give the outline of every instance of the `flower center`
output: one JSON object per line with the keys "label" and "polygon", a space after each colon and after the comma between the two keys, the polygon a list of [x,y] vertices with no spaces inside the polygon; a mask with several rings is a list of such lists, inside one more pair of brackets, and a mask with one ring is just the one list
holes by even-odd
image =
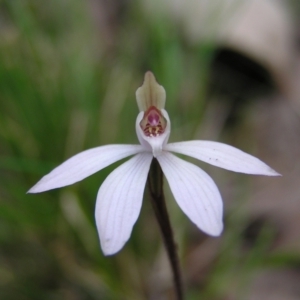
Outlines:
{"label": "flower center", "polygon": [[140,121],[140,125],[145,135],[149,137],[153,137],[161,135],[165,131],[166,125],[166,121],[162,114],[161,113],[156,107],[152,106],[144,113],[144,116],[141,122]]}

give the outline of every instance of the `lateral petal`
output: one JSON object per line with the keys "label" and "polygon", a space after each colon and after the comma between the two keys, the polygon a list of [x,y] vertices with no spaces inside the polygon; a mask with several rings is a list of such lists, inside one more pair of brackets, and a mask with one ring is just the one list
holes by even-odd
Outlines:
{"label": "lateral petal", "polygon": [[257,158],[238,149],[229,145],[217,142],[209,141],[199,141],[189,141],[173,143],[166,145],[165,148],[166,150],[186,155],[203,161],[212,165],[233,171],[242,173],[251,174],[273,176],[280,176],[280,174],[278,173],[263,162]]}
{"label": "lateral petal", "polygon": [[220,235],[223,228],[222,216],[223,210],[222,200],[218,189],[211,177],[198,167],[177,157],[171,153],[165,152],[163,155],[156,157],[160,164],[169,184],[175,199],[182,210],[190,219],[194,223],[202,230],[209,235],[216,236]]}
{"label": "lateral petal", "polygon": [[129,238],[133,227],[139,215],[142,203],[144,189],[151,162],[153,157],[150,153],[140,153],[129,160],[113,171],[106,179],[98,191],[95,213],[96,222],[102,249],[105,255],[111,255],[117,252],[122,248]]}
{"label": "lateral petal", "polygon": [[72,157],[54,169],[48,174],[46,175],[31,188],[27,193],[37,193],[73,184],[91,175],[113,163],[126,157],[143,151],[142,145],[107,145],[90,149],[82,152]]}

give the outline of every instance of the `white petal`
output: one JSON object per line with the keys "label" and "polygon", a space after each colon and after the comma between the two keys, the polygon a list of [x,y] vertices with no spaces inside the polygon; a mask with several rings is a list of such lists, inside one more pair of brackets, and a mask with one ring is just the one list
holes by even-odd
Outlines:
{"label": "white petal", "polygon": [[257,158],[242,151],[232,146],[221,143],[209,141],[187,141],[185,142],[181,142],[169,144],[165,146],[166,150],[186,155],[203,161],[210,164],[229,170],[248,174],[252,174],[274,176],[279,176],[280,174],[275,171],[263,162]]}
{"label": "white petal", "polygon": [[132,229],[140,213],[145,185],[150,166],[151,161],[153,157],[150,153],[142,153],[135,156],[116,169],[109,175],[100,188],[97,197],[95,216],[102,249],[105,255],[112,255],[120,250],[130,237]]}
{"label": "white petal", "polygon": [[84,151],[72,157],[57,167],[48,174],[44,176],[41,180],[28,191],[28,193],[37,193],[69,185],[79,181],[89,176],[111,164],[119,160],[142,151],[144,149],[139,145],[107,145]]}
{"label": "white petal", "polygon": [[164,133],[158,136],[150,137],[151,136],[146,136],[141,128],[140,123],[144,116],[144,112],[140,112],[137,117],[136,122],[136,131],[138,139],[141,144],[146,150],[151,151],[154,157],[156,157],[162,153],[162,150],[166,145],[168,141],[170,134],[171,128],[171,124],[169,116],[166,110],[162,109],[161,108],[161,112],[167,122],[166,127]]}
{"label": "white petal", "polygon": [[170,153],[164,152],[165,153],[157,158],[167,179],[175,199],[182,210],[199,228],[208,234],[215,236],[219,236],[223,228],[222,216],[223,210],[223,206],[221,197],[217,187],[212,179],[202,170],[198,167],[177,157]]}

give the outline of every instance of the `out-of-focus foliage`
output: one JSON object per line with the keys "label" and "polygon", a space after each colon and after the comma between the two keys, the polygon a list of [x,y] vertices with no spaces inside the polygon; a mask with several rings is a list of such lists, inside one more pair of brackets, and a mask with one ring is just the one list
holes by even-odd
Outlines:
{"label": "out-of-focus foliage", "polygon": [[[243,120],[238,127],[225,127],[227,117],[222,113],[215,115],[222,103],[213,108],[209,101],[209,71],[215,52],[214,45],[204,42],[192,47],[186,40],[179,26],[166,17],[145,14],[139,1],[107,1],[57,0],[49,1],[27,0],[5,0],[0,2],[0,300],[117,299],[166,299],[172,292],[168,263],[165,256],[157,225],[146,195],[142,211],[131,238],[122,251],[113,257],[104,257],[100,249],[94,222],[94,205],[98,187],[115,166],[111,166],[75,185],[37,195],[29,195],[25,192],[52,168],[71,156],[86,149],[109,143],[137,143],[134,126],[138,110],[135,101],[135,90],[141,85],[145,71],[152,70],[167,92],[167,108],[172,121],[171,141],[204,137],[230,141],[250,152],[256,147]],[[242,204],[250,199],[251,179],[216,170],[214,175],[227,203],[226,231],[221,239],[213,239],[205,236],[186,219],[175,205],[171,195],[166,188],[168,205],[182,262],[188,299],[224,299],[232,294],[242,300],[248,293],[255,271],[298,263],[300,257],[287,254],[268,256],[270,246],[275,238],[274,228],[263,223],[253,230],[249,229],[249,217]],[[225,197],[234,199],[230,204]]]}

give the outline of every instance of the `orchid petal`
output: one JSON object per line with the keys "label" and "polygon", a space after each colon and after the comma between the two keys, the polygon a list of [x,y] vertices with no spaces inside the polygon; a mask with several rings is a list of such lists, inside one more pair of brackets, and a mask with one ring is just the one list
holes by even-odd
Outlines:
{"label": "orchid petal", "polygon": [[142,203],[144,189],[151,162],[153,157],[150,153],[140,153],[129,160],[113,171],[106,179],[98,191],[95,213],[96,222],[102,249],[105,255],[112,255],[120,250],[130,237],[132,229],[139,215]]}
{"label": "orchid petal", "polygon": [[113,163],[126,157],[143,151],[142,145],[107,145],[105,146],[97,147],[82,152],[70,158],[46,175],[35,185],[27,193],[37,193],[73,184],[95,173]]}
{"label": "orchid petal", "polygon": [[215,166],[223,168],[229,170],[242,173],[251,174],[274,176],[279,176],[280,174],[275,171],[263,162],[257,158],[242,151],[234,147],[222,143],[210,141],[187,141],[185,142],[181,142],[173,143],[166,145],[165,150],[174,152],[186,155],[200,160]]}
{"label": "orchid petal", "polygon": [[223,206],[221,197],[217,187],[212,179],[202,170],[198,167],[177,157],[170,153],[166,152],[157,158],[167,179],[175,199],[182,210],[201,230],[213,236],[219,236],[223,228],[222,216]]}

